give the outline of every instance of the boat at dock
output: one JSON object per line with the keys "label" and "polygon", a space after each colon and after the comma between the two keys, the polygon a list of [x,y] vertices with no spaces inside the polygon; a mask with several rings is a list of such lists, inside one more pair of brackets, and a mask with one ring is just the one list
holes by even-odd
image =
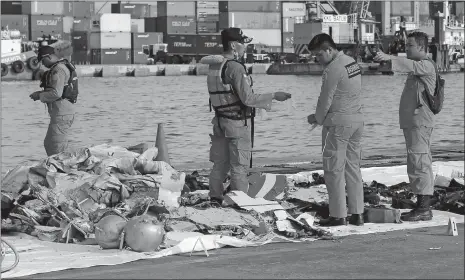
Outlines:
{"label": "boat at dock", "polygon": [[1,30],[1,76],[2,80],[32,80],[40,76],[43,71],[39,62],[37,59],[37,54],[34,52],[32,44],[24,43],[18,30]]}

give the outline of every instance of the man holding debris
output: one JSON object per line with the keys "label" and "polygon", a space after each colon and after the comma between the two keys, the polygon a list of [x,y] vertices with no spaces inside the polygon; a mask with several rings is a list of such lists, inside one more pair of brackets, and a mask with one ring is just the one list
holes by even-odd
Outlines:
{"label": "man holding debris", "polygon": [[354,59],[337,50],[334,42],[328,34],[321,33],[312,39],[308,47],[311,52],[316,54],[317,61],[326,67],[323,73],[321,92],[317,104],[316,113],[308,116],[308,123],[313,124],[323,125],[322,146],[324,177],[329,197],[329,218],[319,222],[321,226],[335,226],[346,225],[347,212],[346,205],[346,188],[348,200],[348,211],[351,215],[348,223],[360,226],[364,224],[363,216],[364,210],[364,199],[362,178],[360,169],[361,155],[361,143],[364,127],[364,119],[361,102],[361,69]]}
{"label": "man holding debris", "polygon": [[432,219],[432,212],[430,209],[430,200],[434,190],[434,179],[432,167],[431,142],[431,138],[434,124],[434,114],[427,100],[429,95],[435,92],[437,77],[437,73],[436,66],[432,60],[427,57],[428,41],[428,35],[422,32],[413,32],[408,35],[406,50],[407,58],[388,55],[379,51],[375,57],[375,61],[391,61],[392,65],[392,71],[403,72],[409,74],[404,87],[400,101],[399,110],[399,121],[400,127],[403,131],[406,143],[407,151],[407,171],[412,191],[417,195],[417,206],[411,211],[400,217],[405,221],[427,221]]}
{"label": "man holding debris", "polygon": [[253,144],[253,120],[255,113],[254,108],[271,109],[272,100],[284,101],[292,97],[290,93],[279,92],[264,94],[255,94],[252,88],[253,84],[252,79],[248,74],[246,66],[239,61],[243,57],[245,50],[245,44],[251,41],[239,28],[228,28],[221,32],[224,55],[213,55],[202,58],[201,63],[209,65],[209,73],[207,77],[207,83],[210,99],[210,105],[216,114],[212,121],[214,134],[210,134],[211,139],[210,160],[214,164],[209,179],[210,197],[212,201],[221,205],[223,201],[223,194],[224,190],[223,183],[229,171],[231,172],[230,190],[238,190],[247,193],[249,185],[247,177],[247,166],[251,160],[251,151]]}
{"label": "man holding debris", "polygon": [[74,107],[73,105],[76,101],[78,93],[78,82],[74,66],[66,60],[61,59],[57,56],[53,47],[48,45],[39,47],[38,54],[38,58],[46,68],[50,68],[43,75],[40,87],[44,88],[44,90],[34,92],[29,97],[35,101],[39,100],[47,105],[50,118],[50,122],[46,136],[44,140],[44,146],[48,157],[49,156],[65,151],[68,147],[68,133],[74,121]]}

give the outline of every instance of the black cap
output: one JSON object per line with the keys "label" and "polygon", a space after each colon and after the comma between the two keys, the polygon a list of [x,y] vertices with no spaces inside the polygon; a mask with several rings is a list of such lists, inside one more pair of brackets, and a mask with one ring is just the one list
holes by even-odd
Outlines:
{"label": "black cap", "polygon": [[44,46],[40,46],[40,48],[38,50],[38,60],[40,61],[42,60],[44,56],[48,55],[55,54],[55,50],[52,46],[46,45]]}
{"label": "black cap", "polygon": [[240,43],[250,43],[253,39],[246,36],[245,36],[240,28],[231,27],[231,28],[224,29],[221,33],[223,43],[234,41],[236,41]]}

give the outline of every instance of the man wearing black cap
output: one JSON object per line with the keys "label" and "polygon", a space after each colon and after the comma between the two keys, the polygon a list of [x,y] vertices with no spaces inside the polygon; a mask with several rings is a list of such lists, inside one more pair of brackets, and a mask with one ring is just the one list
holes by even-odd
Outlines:
{"label": "man wearing black cap", "polygon": [[74,109],[72,103],[76,102],[78,91],[76,74],[72,65],[68,61],[60,59],[55,53],[55,49],[48,45],[39,47],[38,54],[38,58],[46,68],[50,69],[45,72],[40,85],[45,90],[33,92],[29,97],[35,101],[39,100],[47,105],[50,118],[50,122],[46,136],[44,140],[44,146],[48,156],[65,151],[68,147],[68,133],[74,121]]}
{"label": "man wearing black cap", "polygon": [[246,37],[239,28],[229,28],[220,32],[224,51],[223,55],[213,55],[202,58],[201,63],[210,65],[207,80],[211,108],[215,110],[215,116],[212,121],[214,134],[210,134],[211,139],[210,160],[214,164],[209,178],[210,192],[210,197],[212,201],[222,205],[224,188],[223,183],[229,171],[231,171],[231,190],[238,190],[247,193],[249,185],[247,177],[247,167],[250,162],[253,142],[251,127],[253,126],[254,108],[271,109],[272,100],[284,101],[292,97],[290,93],[280,92],[261,94],[255,94],[252,88],[253,83],[244,64],[239,61],[245,53],[245,44],[251,42],[251,38]]}

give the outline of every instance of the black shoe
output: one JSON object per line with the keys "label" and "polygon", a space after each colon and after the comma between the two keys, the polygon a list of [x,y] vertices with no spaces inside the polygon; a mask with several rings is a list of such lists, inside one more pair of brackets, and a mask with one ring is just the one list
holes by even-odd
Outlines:
{"label": "black shoe", "polygon": [[431,210],[427,209],[415,209],[414,211],[410,212],[403,216],[401,216],[401,220],[404,221],[428,221],[432,220],[433,215]]}
{"label": "black shoe", "polygon": [[432,220],[433,215],[431,210],[430,207],[430,196],[426,195],[417,195],[417,203],[416,208],[411,211],[406,213],[403,215],[401,215],[401,220],[406,221],[427,221]]}
{"label": "black shoe", "polygon": [[223,199],[217,198],[212,197],[211,199],[210,197],[210,205],[213,207],[222,207]]}
{"label": "black shoe", "polygon": [[349,224],[359,226],[363,226],[364,224],[364,215],[362,214],[352,214],[349,219]]}
{"label": "black shoe", "polygon": [[323,219],[319,221],[320,226],[330,227],[333,226],[342,226],[347,225],[346,218],[338,218],[330,217],[327,219]]}

